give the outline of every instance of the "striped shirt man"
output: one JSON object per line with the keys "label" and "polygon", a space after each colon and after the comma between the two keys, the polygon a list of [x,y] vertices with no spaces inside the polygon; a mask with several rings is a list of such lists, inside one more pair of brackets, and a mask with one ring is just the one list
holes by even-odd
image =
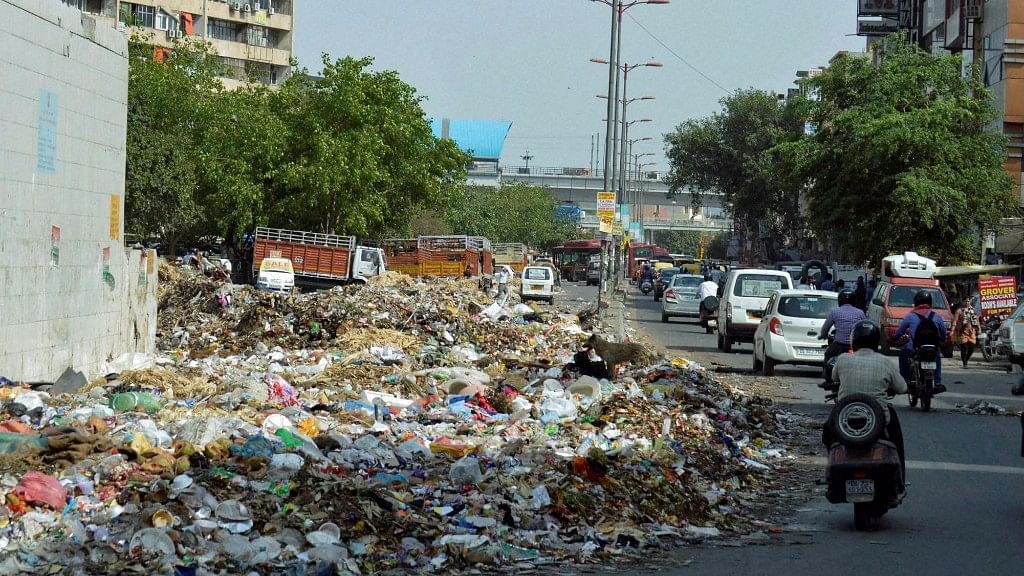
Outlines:
{"label": "striped shirt man", "polygon": [[825,339],[833,326],[836,326],[836,335],[835,342],[848,347],[850,344],[851,333],[855,324],[860,321],[866,319],[865,312],[851,304],[845,304],[832,310],[828,315],[818,338]]}

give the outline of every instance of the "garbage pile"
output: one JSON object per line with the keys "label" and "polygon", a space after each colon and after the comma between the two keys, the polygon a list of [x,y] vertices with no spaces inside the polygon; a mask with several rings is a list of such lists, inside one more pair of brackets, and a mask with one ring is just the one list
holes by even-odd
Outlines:
{"label": "garbage pile", "polygon": [[126,358],[73,394],[58,395],[0,380],[4,414],[0,427],[0,489],[7,506],[0,510],[0,573],[319,574],[461,569],[477,564],[514,569],[553,563],[601,561],[662,542],[695,539],[741,529],[751,521],[749,497],[768,484],[773,465],[785,454],[771,403],[730,389],[693,361],[640,358],[631,347],[614,374],[595,350],[617,355],[615,345],[583,331],[577,315],[490,304],[472,283],[390,276],[375,284],[293,296],[263,294],[246,287],[218,285],[182,269],[161,270],[160,353],[154,358]]}

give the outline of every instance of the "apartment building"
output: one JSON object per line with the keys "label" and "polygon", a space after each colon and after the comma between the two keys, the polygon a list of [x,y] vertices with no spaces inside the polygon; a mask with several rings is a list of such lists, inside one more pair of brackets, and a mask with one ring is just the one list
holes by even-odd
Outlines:
{"label": "apartment building", "polygon": [[290,75],[294,38],[294,0],[60,0],[65,4],[76,7],[103,20],[129,34],[136,31],[151,34],[156,45],[169,46],[178,38],[196,36],[210,43],[220,58],[225,73],[224,82],[227,87],[235,87],[249,79],[271,85],[282,83]]}

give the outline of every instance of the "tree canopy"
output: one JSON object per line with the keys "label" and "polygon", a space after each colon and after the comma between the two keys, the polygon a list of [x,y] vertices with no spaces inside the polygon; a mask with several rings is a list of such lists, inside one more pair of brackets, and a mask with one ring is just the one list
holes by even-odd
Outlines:
{"label": "tree canopy", "polygon": [[480,186],[466,186],[459,197],[452,203],[447,216],[448,223],[455,234],[481,235],[495,242],[519,242],[538,247],[549,247],[579,236],[580,232],[577,223],[560,221],[556,217],[557,201],[547,188],[520,183],[507,183],[495,188]]}
{"label": "tree canopy", "polygon": [[173,244],[179,239],[194,239],[207,235],[233,238],[259,224],[378,238],[405,230],[414,214],[424,208],[444,208],[460,197],[467,159],[451,140],[435,139],[420,105],[422,99],[392,71],[371,71],[372,58],[323,59],[322,77],[315,78],[300,69],[275,90],[255,83],[233,90],[224,90],[219,80],[220,64],[208,45],[191,39],[176,42],[172,50],[155,49],[143,37],[134,37],[130,49],[126,223],[131,232]]}
{"label": "tree canopy", "polygon": [[1001,170],[1006,152],[1004,136],[986,128],[997,116],[991,96],[976,76],[964,78],[958,57],[937,57],[902,42],[892,42],[879,63],[863,58],[843,57],[821,75],[806,82],[818,97],[810,115],[820,128],[812,137],[778,147],[784,171],[805,182],[811,226],[817,237],[830,243],[841,257],[851,262],[876,261],[890,253],[916,250],[948,263],[975,259],[978,252],[978,230],[996,227],[1001,218],[1017,213],[1010,178]]}

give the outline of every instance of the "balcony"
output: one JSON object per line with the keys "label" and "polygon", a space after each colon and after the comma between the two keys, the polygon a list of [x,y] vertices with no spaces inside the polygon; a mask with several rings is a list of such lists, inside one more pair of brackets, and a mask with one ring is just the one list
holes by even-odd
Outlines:
{"label": "balcony", "polygon": [[[270,14],[266,11],[252,11],[236,10],[232,7],[235,2],[214,2],[207,2],[207,17],[248,24],[253,24],[278,29],[291,31],[293,27],[293,15],[277,12]],[[245,2],[239,2],[244,6]]]}

